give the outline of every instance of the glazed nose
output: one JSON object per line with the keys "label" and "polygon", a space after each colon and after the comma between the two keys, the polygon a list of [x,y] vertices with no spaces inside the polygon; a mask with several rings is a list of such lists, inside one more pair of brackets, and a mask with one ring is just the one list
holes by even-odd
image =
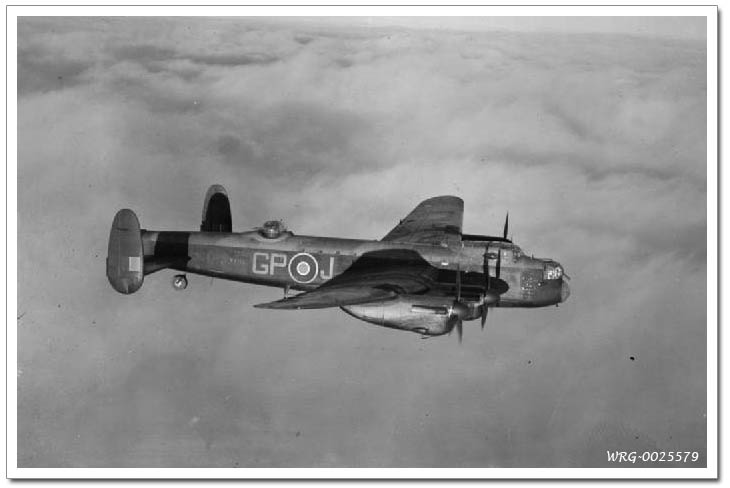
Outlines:
{"label": "glazed nose", "polygon": [[561,302],[565,302],[568,298],[570,295],[570,288],[567,282],[563,281],[562,283],[561,292]]}

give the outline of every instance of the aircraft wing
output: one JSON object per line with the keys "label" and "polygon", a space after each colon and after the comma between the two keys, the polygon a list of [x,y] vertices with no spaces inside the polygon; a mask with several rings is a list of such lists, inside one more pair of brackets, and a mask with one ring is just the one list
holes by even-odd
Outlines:
{"label": "aircraft wing", "polygon": [[464,204],[462,199],[454,196],[440,196],[428,199],[422,202],[381,240],[414,244],[427,244],[448,245],[460,243]]}
{"label": "aircraft wing", "polygon": [[421,293],[431,288],[438,271],[421,258],[416,252],[408,250],[396,250],[392,251],[377,251],[364,254],[343,273],[315,289],[286,299],[255,305],[256,308],[279,309],[313,309],[345,306],[383,301],[394,298],[403,293]]}

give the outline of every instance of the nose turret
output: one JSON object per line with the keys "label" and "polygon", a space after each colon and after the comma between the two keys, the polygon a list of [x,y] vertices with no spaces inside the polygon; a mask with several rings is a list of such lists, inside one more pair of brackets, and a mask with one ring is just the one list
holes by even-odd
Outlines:
{"label": "nose turret", "polygon": [[561,303],[566,301],[570,295],[570,288],[567,282],[568,278],[561,264],[551,259],[540,260],[543,266],[543,285],[546,294],[545,297],[546,303],[553,304]]}
{"label": "nose turret", "polygon": [[566,301],[569,297],[571,292],[568,284],[564,279],[562,282],[561,288],[561,292],[560,301],[561,303]]}

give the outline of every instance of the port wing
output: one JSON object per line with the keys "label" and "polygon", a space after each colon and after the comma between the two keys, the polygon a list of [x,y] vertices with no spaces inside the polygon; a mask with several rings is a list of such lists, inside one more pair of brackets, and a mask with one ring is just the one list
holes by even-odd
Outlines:
{"label": "port wing", "polygon": [[431,244],[451,246],[460,242],[463,217],[464,204],[462,199],[454,196],[440,196],[428,199],[422,202],[382,239],[384,241],[399,242],[413,244]]}

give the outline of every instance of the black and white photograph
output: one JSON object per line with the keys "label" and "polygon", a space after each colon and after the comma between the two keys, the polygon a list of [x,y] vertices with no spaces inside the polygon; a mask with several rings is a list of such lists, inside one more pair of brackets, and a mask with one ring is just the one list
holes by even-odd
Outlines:
{"label": "black and white photograph", "polygon": [[27,8],[8,12],[8,48],[16,58],[9,78],[9,139],[18,145],[7,161],[18,173],[6,181],[18,232],[8,225],[8,241],[17,240],[17,296],[10,294],[8,385],[10,477],[141,477],[134,468],[159,468],[152,477],[401,477],[412,478],[573,477],[572,468],[584,468],[579,477],[715,478],[717,474],[717,310],[717,252],[716,69],[716,7],[581,10],[513,8],[509,11],[401,8],[325,15],[317,8],[217,11],[137,8],[132,16],[97,8],[90,14]]}

